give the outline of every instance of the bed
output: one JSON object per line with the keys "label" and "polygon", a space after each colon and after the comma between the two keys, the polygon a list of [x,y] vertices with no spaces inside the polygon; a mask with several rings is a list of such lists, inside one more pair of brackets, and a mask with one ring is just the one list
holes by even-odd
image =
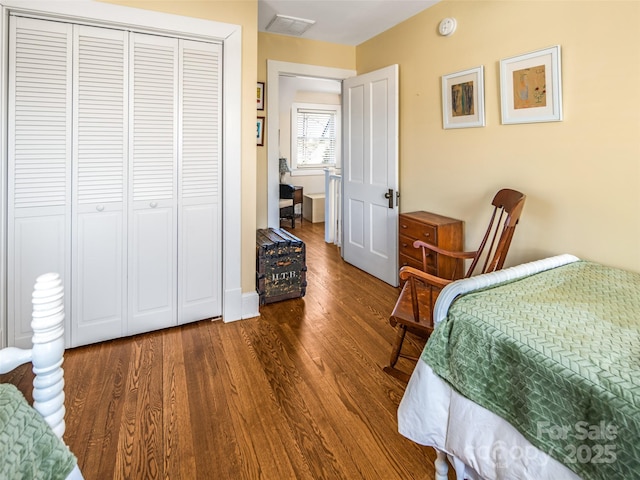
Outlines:
{"label": "bed", "polygon": [[435,328],[410,379],[398,410],[399,432],[413,441],[436,449],[436,480],[446,480],[448,464],[453,465],[458,479],[476,479],[587,480],[640,478],[640,275],[582,260],[570,255],[561,255],[496,272],[455,282],[443,289],[434,308]]}
{"label": "bed", "polygon": [[55,480],[60,479],[79,480],[83,478],[74,456],[62,440],[65,429],[64,376],[62,367],[64,350],[64,331],[63,288],[59,275],[51,273],[38,277],[33,292],[33,315],[31,325],[33,329],[32,349],[20,349],[11,347],[0,350],[0,373],[7,373],[22,364],[31,362],[35,376],[33,384],[33,406],[29,405],[20,391],[12,384],[0,384],[0,479],[42,479]]}

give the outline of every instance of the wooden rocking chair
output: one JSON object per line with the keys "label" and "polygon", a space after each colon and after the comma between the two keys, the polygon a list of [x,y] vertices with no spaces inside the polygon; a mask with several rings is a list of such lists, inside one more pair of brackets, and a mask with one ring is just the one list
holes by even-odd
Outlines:
{"label": "wooden rocking chair", "polygon": [[[400,354],[407,330],[426,339],[434,329],[432,314],[432,309],[439,292],[453,280],[441,278],[412,267],[405,266],[400,269],[399,276],[404,285],[389,320],[391,326],[398,328],[388,367],[384,367],[384,371],[405,382],[409,380],[409,374],[394,368],[400,356],[416,361],[417,357]],[[413,243],[414,248],[422,248],[423,270],[427,270],[427,257],[430,251],[457,259],[472,261],[464,277],[471,277],[474,273],[486,273],[499,270],[503,267],[512,238],[523,208],[526,196],[518,191],[503,188],[494,197],[492,203],[494,208],[488,227],[479,247],[476,251],[464,252],[449,251],[418,240]],[[476,268],[482,264],[481,268],[476,272]]]}

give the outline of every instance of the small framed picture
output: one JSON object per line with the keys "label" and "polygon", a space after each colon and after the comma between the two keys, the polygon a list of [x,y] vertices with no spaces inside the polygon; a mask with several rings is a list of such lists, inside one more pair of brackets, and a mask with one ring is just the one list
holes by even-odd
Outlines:
{"label": "small framed picture", "polygon": [[443,129],[477,127],[485,127],[484,98],[484,69],[482,65],[474,68],[442,76]]}
{"label": "small framed picture", "polygon": [[264,144],[264,135],[265,117],[259,116],[257,118],[257,146],[263,146]]}
{"label": "small framed picture", "polygon": [[560,46],[555,46],[545,49],[500,60],[500,80],[502,124],[546,122],[562,121],[562,95]]}
{"label": "small framed picture", "polygon": [[264,110],[264,99],[265,83],[263,82],[257,82],[257,110]]}

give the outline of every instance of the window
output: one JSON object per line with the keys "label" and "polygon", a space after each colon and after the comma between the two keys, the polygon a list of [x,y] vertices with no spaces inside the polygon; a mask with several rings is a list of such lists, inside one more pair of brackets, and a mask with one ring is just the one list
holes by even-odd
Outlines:
{"label": "window", "polygon": [[292,143],[291,149],[292,165],[294,169],[317,169],[327,167],[334,167],[339,164],[340,144],[340,105],[313,104],[295,103],[292,106],[292,131],[291,135]]}

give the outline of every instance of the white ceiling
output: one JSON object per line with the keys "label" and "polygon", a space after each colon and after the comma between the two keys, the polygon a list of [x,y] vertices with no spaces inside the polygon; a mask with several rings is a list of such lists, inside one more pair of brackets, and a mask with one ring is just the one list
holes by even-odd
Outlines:
{"label": "white ceiling", "polygon": [[400,23],[435,4],[441,0],[258,0],[258,25],[259,31],[264,32],[266,27],[276,14],[316,21],[300,38],[317,40],[347,45],[357,45]]}

